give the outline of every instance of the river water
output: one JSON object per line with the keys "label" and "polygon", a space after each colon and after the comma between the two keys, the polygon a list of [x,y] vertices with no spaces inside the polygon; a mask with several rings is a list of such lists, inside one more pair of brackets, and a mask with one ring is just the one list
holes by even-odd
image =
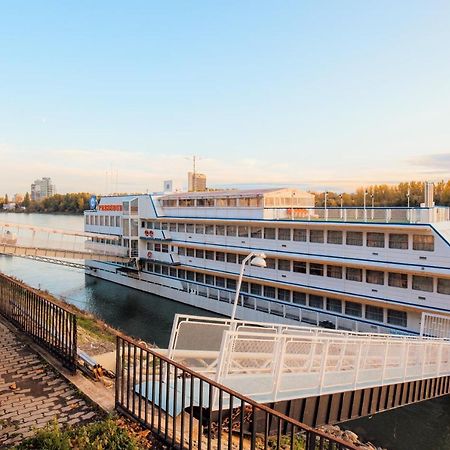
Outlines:
{"label": "river water", "polygon": [[[83,309],[93,313],[108,323],[130,335],[163,347],[167,345],[174,315],[178,313],[204,315],[212,315],[204,311],[151,294],[138,291],[86,275],[82,270],[17,258],[0,255],[0,271],[18,278],[35,287],[43,289]],[[355,432],[364,440],[392,450],[450,450],[450,397],[443,397],[349,422],[342,426]],[[79,231],[83,229],[82,216],[41,214],[23,214],[1,213],[0,221],[30,224],[52,228]]]}

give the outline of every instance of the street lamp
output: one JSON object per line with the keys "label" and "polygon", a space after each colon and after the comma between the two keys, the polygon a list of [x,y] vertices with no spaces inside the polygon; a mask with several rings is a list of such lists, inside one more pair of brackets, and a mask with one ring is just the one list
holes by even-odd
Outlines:
{"label": "street lamp", "polygon": [[240,273],[237,285],[236,292],[231,316],[231,320],[234,321],[235,319],[236,312],[242,281],[246,263],[250,260],[250,265],[262,268],[266,268],[266,255],[263,253],[258,253],[252,252],[242,261]]}

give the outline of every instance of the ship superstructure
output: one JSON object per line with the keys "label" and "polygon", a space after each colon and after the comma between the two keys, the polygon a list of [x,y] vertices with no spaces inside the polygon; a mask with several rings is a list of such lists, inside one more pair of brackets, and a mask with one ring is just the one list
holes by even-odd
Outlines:
{"label": "ship superstructure", "polygon": [[313,194],[293,188],[213,191],[112,197],[102,197],[96,209],[85,212],[85,231],[119,236],[132,262],[126,265],[90,260],[88,274],[225,315],[231,313],[241,261],[252,251],[266,254],[266,268],[247,266],[236,316],[245,320],[319,325],[356,331],[403,333],[408,332],[419,333],[423,312],[450,316],[450,224],[449,209],[432,205],[416,208],[315,208]]}

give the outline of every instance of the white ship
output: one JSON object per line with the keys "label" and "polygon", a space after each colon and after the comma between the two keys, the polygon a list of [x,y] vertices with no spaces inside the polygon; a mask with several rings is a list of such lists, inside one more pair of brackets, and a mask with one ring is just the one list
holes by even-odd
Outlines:
{"label": "white ship", "polygon": [[231,314],[242,261],[252,252],[263,253],[266,259],[266,267],[246,266],[236,316],[244,320],[314,325],[364,332],[410,333],[419,334],[424,314],[450,316],[450,208],[434,206],[430,188],[422,207],[412,208],[315,208],[314,195],[295,189],[282,188],[278,189],[236,190],[103,197],[96,208],[85,212],[85,231],[119,236],[132,261],[127,265],[89,260],[88,274],[227,316]]}

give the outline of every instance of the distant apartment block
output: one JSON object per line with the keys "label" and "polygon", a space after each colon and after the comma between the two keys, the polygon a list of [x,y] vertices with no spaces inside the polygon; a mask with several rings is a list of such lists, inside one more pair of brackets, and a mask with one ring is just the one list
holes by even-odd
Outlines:
{"label": "distant apartment block", "polygon": [[56,188],[54,184],[52,184],[51,178],[47,177],[43,177],[43,178],[39,180],[35,180],[31,185],[31,201],[38,201],[44,199],[53,195],[56,193]]}
{"label": "distant apartment block", "polygon": [[188,172],[188,191],[191,192],[201,192],[206,191],[206,177],[205,175],[200,173]]}

